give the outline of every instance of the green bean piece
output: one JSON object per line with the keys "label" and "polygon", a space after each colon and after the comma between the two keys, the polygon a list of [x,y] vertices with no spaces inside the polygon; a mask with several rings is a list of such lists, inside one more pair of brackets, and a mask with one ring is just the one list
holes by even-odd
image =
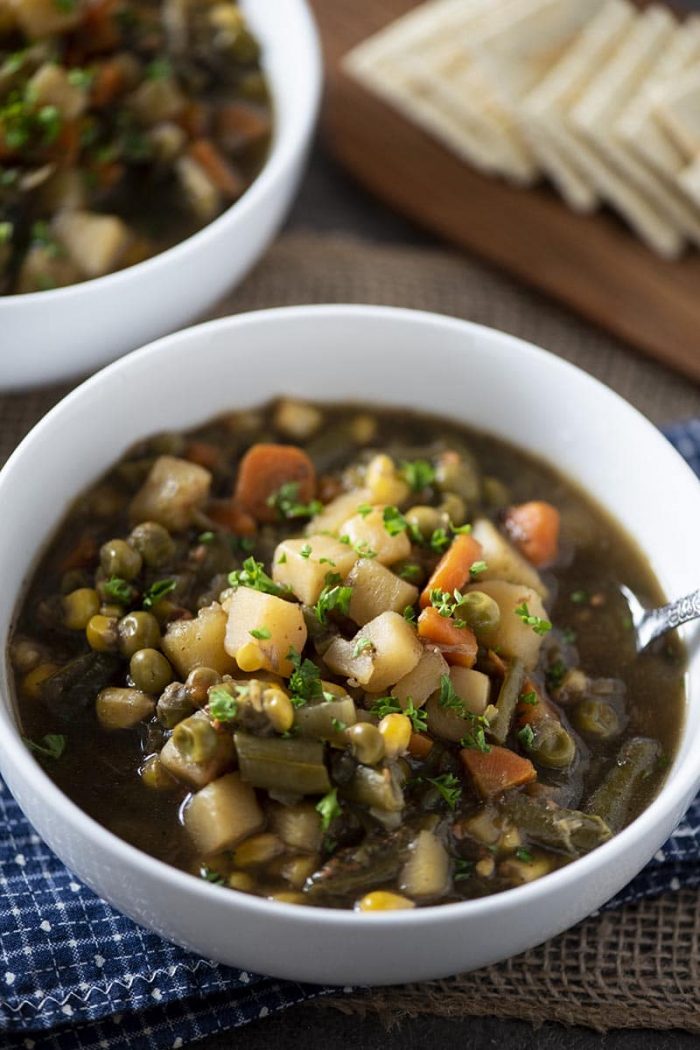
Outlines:
{"label": "green bean piece", "polygon": [[306,738],[327,740],[341,746],[346,745],[345,729],[355,723],[357,719],[354,701],[349,697],[339,697],[329,701],[322,701],[305,705],[299,708],[296,713],[295,720],[301,736]]}
{"label": "green bean piece", "polygon": [[158,622],[153,614],[143,611],[135,611],[123,617],[118,624],[119,648],[122,655],[129,658],[140,649],[149,648],[157,648],[161,640],[161,634]]}
{"label": "green bean piece", "polygon": [[42,681],[39,695],[51,712],[65,719],[71,719],[93,702],[97,694],[112,681],[119,666],[119,661],[115,654],[92,651],[73,659],[52,675]]}
{"label": "green bean piece", "polygon": [[163,526],[155,522],[147,521],[139,524],[131,532],[128,542],[141,556],[145,564],[151,568],[161,568],[171,563],[175,555],[175,543],[167,529]]}
{"label": "green bean piece", "polygon": [[172,729],[179,723],[193,714],[196,708],[185,685],[178,682],[173,682],[165,688],[157,703],[156,712],[159,721],[166,729]]}
{"label": "green bean piece", "polygon": [[474,630],[477,636],[483,632],[496,630],[500,622],[500,608],[496,601],[488,595],[480,591],[472,591],[465,595],[458,607],[456,614],[458,618],[464,620],[468,626]]}
{"label": "green bean piece", "polygon": [[204,763],[211,759],[216,753],[218,748],[219,736],[207,719],[201,718],[189,718],[178,723],[173,731],[172,741],[183,756],[188,760],[195,763]]}
{"label": "green bean piece", "polygon": [[570,766],[576,755],[576,745],[574,739],[556,718],[547,718],[538,723],[534,729],[534,736],[531,742],[526,745],[526,749],[536,763],[547,768],[558,769],[564,769]]}
{"label": "green bean piece", "polygon": [[436,469],[436,481],[441,493],[452,493],[462,498],[468,506],[478,502],[480,495],[480,480],[476,462],[471,455],[459,455],[455,453],[446,453],[439,459]]}
{"label": "green bean piece", "polygon": [[113,539],[104,544],[100,551],[100,561],[101,567],[106,576],[110,578],[115,577],[125,580],[133,580],[141,571],[143,560],[140,554],[125,541],[120,539]]}
{"label": "green bean piece", "polygon": [[405,517],[410,528],[417,531],[426,540],[430,539],[434,531],[440,527],[442,523],[440,513],[438,509],[427,505],[414,505],[406,511]]}
{"label": "green bean piece", "polygon": [[332,788],[324,762],[324,751],[322,742],[303,739],[263,738],[239,732],[233,735],[242,779],[256,787],[297,794],[325,794]]}
{"label": "green bean piece", "polygon": [[416,834],[416,828],[404,825],[391,834],[369,834],[359,846],[352,846],[339,850],[315,873],[305,882],[304,891],[309,898],[342,898],[361,891],[390,883],[395,879],[405,862],[409,844]]}
{"label": "green bean piece", "polygon": [[523,683],[525,671],[522,661],[516,658],[507,670],[501,686],[496,704],[496,715],[490,724],[488,733],[498,744],[503,744],[508,736]]}
{"label": "green bean piece", "polygon": [[616,761],[602,782],[590,798],[586,807],[587,812],[596,815],[602,819],[616,832],[622,829],[629,820],[639,796],[639,792],[643,783],[657,769],[662,750],[658,741],[642,737],[635,737],[625,742],[618,753]]}
{"label": "green bean piece", "polygon": [[580,702],[575,708],[572,715],[572,720],[575,727],[584,737],[594,740],[604,741],[612,739],[620,734],[621,728],[620,719],[614,706],[606,701],[589,698]]}
{"label": "green bean piece", "polygon": [[156,649],[150,648],[145,648],[134,653],[130,660],[129,673],[136,687],[144,692],[154,694],[160,694],[173,680],[174,675],[170,664],[166,657]]}
{"label": "green bean piece", "polygon": [[360,444],[356,439],[352,420],[346,420],[326,427],[311,441],[306,446],[306,451],[313,461],[318,473],[329,473],[347,461],[349,447]]}
{"label": "green bean piece", "polygon": [[386,812],[400,812],[404,807],[404,797],[400,782],[401,776],[394,766],[377,769],[361,765],[356,770],[353,779],[343,790],[343,794],[350,800],[366,807]]}
{"label": "green bean piece", "polygon": [[574,856],[587,853],[609,839],[612,834],[610,827],[600,816],[564,808],[551,809],[536,800],[518,792],[510,791],[501,806],[502,813],[529,839],[545,847]]}

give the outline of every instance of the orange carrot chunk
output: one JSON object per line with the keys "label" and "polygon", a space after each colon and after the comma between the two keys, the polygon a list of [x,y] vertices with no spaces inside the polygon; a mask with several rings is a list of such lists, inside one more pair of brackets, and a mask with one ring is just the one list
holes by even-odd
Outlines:
{"label": "orange carrot chunk", "polygon": [[418,618],[418,633],[421,638],[438,646],[449,664],[472,668],[476,660],[478,647],[474,632],[468,627],[458,627],[452,618],[443,616],[432,606],[423,610]]}
{"label": "orange carrot chunk", "polygon": [[206,513],[210,520],[224,529],[238,536],[252,536],[256,530],[255,519],[235,503],[233,499],[225,500],[212,500],[207,504]]}
{"label": "orange carrot chunk", "polygon": [[215,124],[216,136],[223,147],[230,152],[234,152],[262,139],[270,133],[270,118],[263,110],[249,104],[238,102],[234,102],[220,107],[216,113]]}
{"label": "orange carrot chunk", "polygon": [[115,60],[108,60],[99,64],[95,71],[90,92],[91,105],[95,108],[103,108],[111,104],[127,87],[127,81],[123,62]]}
{"label": "orange carrot chunk", "polygon": [[557,559],[560,524],[560,515],[557,509],[546,501],[532,501],[510,507],[506,512],[505,527],[512,542],[529,561],[537,567],[545,567]]}
{"label": "orange carrot chunk", "polygon": [[471,566],[482,558],[482,549],[480,543],[468,534],[457,536],[440,560],[421,595],[420,602],[421,609],[430,605],[430,592],[436,588],[451,594],[455,589],[461,589],[469,579]]}
{"label": "orange carrot chunk", "polygon": [[511,789],[534,781],[537,776],[535,768],[529,760],[506,748],[494,746],[487,753],[472,749],[461,749],[460,758],[471,778],[478,793],[486,799],[499,795]]}
{"label": "orange carrot chunk", "polygon": [[218,447],[208,442],[200,441],[193,441],[187,445],[184,455],[187,460],[205,468],[210,470],[214,470],[221,464],[221,452]]}
{"label": "orange carrot chunk", "polygon": [[242,459],[239,468],[234,497],[240,507],[260,522],[273,522],[279,519],[278,509],[272,504],[282,485],[295,485],[293,500],[305,505],[314,498],[316,487],[316,475],[314,466],[308,455],[296,446],[260,443],[252,446]]}
{"label": "orange carrot chunk", "polygon": [[188,152],[191,158],[199,164],[213,184],[225,197],[231,200],[237,199],[243,192],[245,188],[245,182],[243,178],[209,139],[199,138],[190,145]]}
{"label": "orange carrot chunk", "polygon": [[433,741],[426,735],[419,733],[412,733],[409,741],[408,752],[413,758],[420,760],[425,759],[433,748]]}

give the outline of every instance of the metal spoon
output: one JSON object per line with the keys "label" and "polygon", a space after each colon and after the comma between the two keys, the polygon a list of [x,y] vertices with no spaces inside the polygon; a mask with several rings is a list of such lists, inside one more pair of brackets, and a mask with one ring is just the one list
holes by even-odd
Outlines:
{"label": "metal spoon", "polygon": [[619,589],[627,601],[635,634],[636,651],[640,653],[655,639],[689,621],[700,617],[700,589],[689,595],[656,609],[645,609],[633,593],[623,584]]}

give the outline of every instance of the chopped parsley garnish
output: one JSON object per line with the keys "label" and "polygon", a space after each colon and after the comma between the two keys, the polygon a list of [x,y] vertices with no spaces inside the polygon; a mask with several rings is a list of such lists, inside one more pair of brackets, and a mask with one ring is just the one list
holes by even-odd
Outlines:
{"label": "chopped parsley garnish", "polygon": [[135,592],[133,587],[124,579],[117,577],[112,577],[102,585],[103,593],[106,597],[115,602],[122,605],[128,605],[133,599]]}
{"label": "chopped parsley garnish", "polygon": [[457,711],[461,716],[465,710],[463,702],[455,690],[450,679],[449,675],[441,675],[440,680],[439,705],[444,708]]}
{"label": "chopped parsley garnish", "polygon": [[533,854],[526,849],[520,846],[515,852],[515,857],[520,861],[527,863],[531,863],[534,859]]}
{"label": "chopped parsley garnish", "polygon": [[286,552],[283,552],[277,560],[277,565],[286,564],[287,560],[287,557]]}
{"label": "chopped parsley garnish", "polygon": [[458,779],[453,773],[447,773],[434,778],[424,778],[426,782],[434,786],[448,805],[450,809],[454,810],[457,806],[461,798],[462,788]]}
{"label": "chopped parsley garnish", "polygon": [[375,647],[371,640],[365,637],[360,637],[356,643],[353,650],[353,656],[356,657],[360,656],[363,652],[374,652]]}
{"label": "chopped parsley garnish", "polygon": [[568,671],[567,666],[562,659],[557,659],[549,666],[545,672],[545,678],[548,688],[554,690],[560,687]]}
{"label": "chopped parsley garnish", "polygon": [[308,559],[312,552],[312,547],[308,544],[304,544],[299,552],[301,557],[304,559]]}
{"label": "chopped parsley garnish", "polygon": [[299,482],[288,482],[283,485],[267,499],[267,504],[277,510],[280,518],[288,520],[316,516],[323,508],[323,504],[317,500],[313,500],[307,504],[301,503],[299,499],[299,492],[300,486]]}
{"label": "chopped parsley garnish", "polygon": [[361,558],[373,559],[377,557],[377,552],[370,547],[367,541],[360,541],[352,546],[354,550]]}
{"label": "chopped parsley garnish", "polygon": [[178,581],[172,578],[167,578],[155,582],[148,588],[144,594],[142,604],[145,609],[150,609],[156,605],[176,588]]}
{"label": "chopped parsley garnish", "polygon": [[472,563],[470,567],[470,576],[475,577],[485,572],[488,568],[488,564],[484,560],[479,560]]}
{"label": "chopped parsley garnish", "polygon": [[417,614],[415,609],[412,605],[407,605],[403,611],[403,617],[407,622],[411,623],[415,623],[417,620]]}
{"label": "chopped parsley garnish", "polygon": [[396,698],[392,696],[388,696],[379,699],[371,706],[371,713],[382,719],[385,715],[396,713],[403,714],[409,718],[415,733],[427,731],[427,713],[415,707],[412,698],[408,697],[406,706],[402,707]]}
{"label": "chopped parsley garnish", "polygon": [[231,572],[228,578],[229,584],[234,587],[243,586],[276,596],[285,595],[289,589],[285,586],[276,584],[265,571],[262,563],[252,557],[248,557],[243,563],[242,569]]}
{"label": "chopped parsley garnish", "polygon": [[570,593],[570,599],[572,603],[577,604],[584,604],[588,603],[589,599],[589,594],[584,590],[577,590]]}
{"label": "chopped parsley garnish", "polygon": [[488,720],[482,715],[478,715],[463,709],[462,716],[469,720],[472,728],[468,731],[460,741],[460,746],[467,749],[479,751],[483,753],[488,753],[492,749],[485,739],[485,730],[489,728]]}
{"label": "chopped parsley garnish", "polygon": [[341,815],[341,808],[337,798],[337,787],[328,792],[317,804],[315,808],[321,817],[322,830],[326,832],[335,818]]}
{"label": "chopped parsley garnish", "polygon": [[409,485],[413,492],[420,492],[432,484],[436,476],[436,472],[434,468],[427,460],[422,459],[418,459],[413,461],[406,461],[401,464],[400,474]]}
{"label": "chopped parsley garnish", "polygon": [[315,663],[308,659],[302,659],[301,654],[292,647],[287,654],[287,660],[291,662],[294,668],[289,680],[290,698],[293,705],[297,707],[302,706],[309,701],[323,699],[323,691],[319,669]]}
{"label": "chopped parsley garnish", "polygon": [[460,858],[456,858],[455,861],[453,879],[454,882],[470,878],[474,873],[474,869],[475,865],[473,861]]}
{"label": "chopped parsley garnish", "polygon": [[198,542],[201,544],[207,545],[212,544],[215,538],[215,535],[213,531],[206,531],[199,534],[198,538]]}
{"label": "chopped parsley garnish", "polygon": [[373,506],[368,503],[363,503],[357,507],[357,513],[361,515],[364,518],[368,516],[372,511],[374,509]]}
{"label": "chopped parsley garnish", "polygon": [[331,724],[333,728],[336,732],[344,732],[347,728],[347,724],[343,721],[335,717],[331,717]]}
{"label": "chopped parsley garnish", "polygon": [[533,690],[521,694],[519,698],[519,702],[528,705],[534,706],[538,704],[538,697],[536,692]]}
{"label": "chopped parsley garnish", "polygon": [[223,686],[215,686],[210,689],[208,693],[208,704],[210,716],[220,722],[230,722],[236,718],[238,711],[238,700]]}
{"label": "chopped parsley garnish", "polygon": [[321,624],[327,623],[328,614],[332,611],[337,611],[347,616],[352,595],[352,588],[348,586],[343,586],[339,584],[340,577],[336,574],[328,573],[326,579],[328,581],[320,593],[319,598],[314,608],[315,615]]}
{"label": "chopped parsley garnish", "polygon": [[65,751],[66,743],[66,739],[65,735],[59,734],[45,734],[38,743],[26,737],[22,738],[27,747],[38,755],[56,760],[60,758]]}
{"label": "chopped parsley garnish", "polygon": [[93,72],[87,69],[76,68],[68,70],[68,80],[71,86],[86,90],[90,87],[94,78]]}
{"label": "chopped parsley garnish", "polygon": [[531,750],[535,740],[535,734],[530,724],[525,724],[517,733],[517,737],[519,741],[526,750]]}
{"label": "chopped parsley garnish", "polygon": [[60,132],[62,124],[62,118],[60,112],[56,106],[52,105],[45,105],[40,108],[36,115],[36,119],[42,130],[42,134],[45,144],[49,145],[55,142]]}
{"label": "chopped parsley garnish", "polygon": [[444,528],[439,528],[434,530],[429,541],[429,546],[437,553],[441,554],[451,545],[451,537]]}
{"label": "chopped parsley garnish", "polygon": [[14,228],[13,224],[9,221],[0,222],[0,245],[8,243],[12,239]]}
{"label": "chopped parsley garnish", "polygon": [[408,528],[408,522],[400,511],[396,506],[386,506],[383,511],[383,519],[384,527],[388,534],[393,537],[398,535],[403,532]]}
{"label": "chopped parsley garnish", "polygon": [[542,636],[549,632],[552,628],[551,622],[543,618],[530,614],[527,602],[523,602],[515,608],[515,614],[519,617],[524,624],[532,628],[535,633]]}
{"label": "chopped parsley garnish", "polygon": [[331,559],[326,557],[319,558],[319,564],[327,564],[334,568],[336,567],[336,562]]}
{"label": "chopped parsley garnish", "polygon": [[225,878],[219,873],[214,870],[207,865],[203,865],[200,869],[200,877],[204,880],[216,885],[225,885]]}
{"label": "chopped parsley garnish", "polygon": [[173,68],[171,62],[166,57],[160,57],[153,60],[147,67],[146,74],[149,79],[162,79],[171,76],[173,72]]}
{"label": "chopped parsley garnish", "polygon": [[575,644],[577,637],[577,632],[573,628],[567,627],[562,630],[562,637],[564,641],[568,644]]}
{"label": "chopped parsley garnish", "polygon": [[421,567],[415,563],[408,563],[402,567],[399,573],[400,578],[408,582],[416,582],[421,578],[422,572]]}
{"label": "chopped parsley garnish", "polygon": [[249,633],[254,638],[258,640],[267,640],[271,638],[271,632],[268,627],[262,626],[264,627],[251,629]]}

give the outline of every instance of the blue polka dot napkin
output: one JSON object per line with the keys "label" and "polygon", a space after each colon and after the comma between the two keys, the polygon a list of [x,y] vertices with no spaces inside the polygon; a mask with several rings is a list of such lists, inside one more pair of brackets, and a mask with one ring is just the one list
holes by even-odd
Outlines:
{"label": "blue polka dot napkin", "polygon": [[[307,999],[338,992],[334,989],[282,981],[218,965],[169,944],[113,910],[79,882],[46,847],[27,822],[5,786],[0,782],[0,1030],[6,1050],[176,1050],[208,1035],[224,1032]],[[605,907],[613,908],[674,889],[700,886],[700,796],[670,839],[638,877]],[[700,475],[700,419],[669,427],[667,436]]]}

